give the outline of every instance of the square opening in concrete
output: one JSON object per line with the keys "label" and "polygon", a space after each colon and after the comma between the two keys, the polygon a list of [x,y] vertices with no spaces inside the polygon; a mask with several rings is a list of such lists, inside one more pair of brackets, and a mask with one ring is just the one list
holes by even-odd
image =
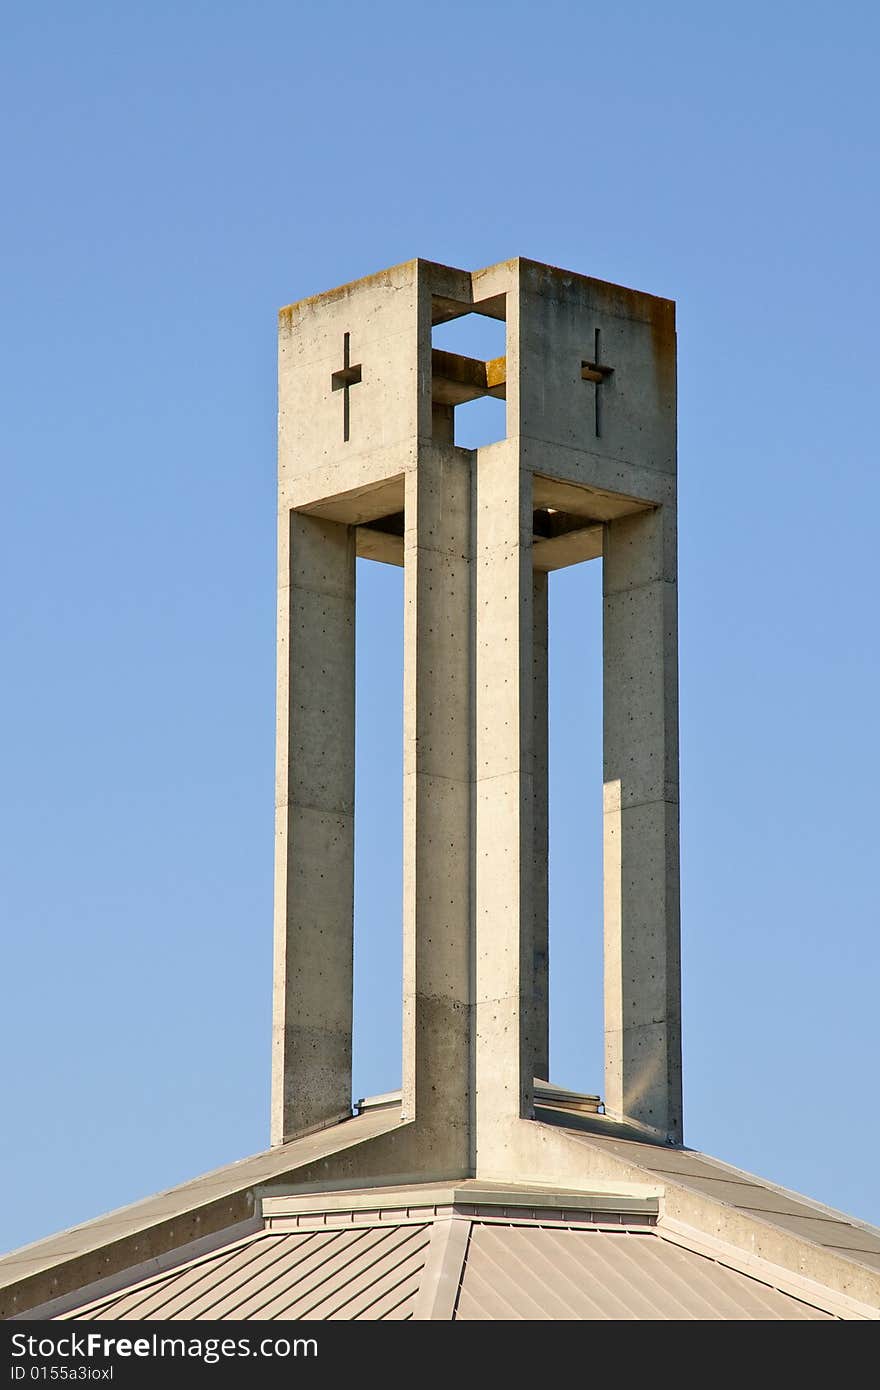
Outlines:
{"label": "square opening in concrete", "polygon": [[465,305],[456,305],[447,300],[435,301],[432,334],[432,391],[434,438],[471,450],[506,438],[506,327],[502,297],[491,302],[491,313]]}

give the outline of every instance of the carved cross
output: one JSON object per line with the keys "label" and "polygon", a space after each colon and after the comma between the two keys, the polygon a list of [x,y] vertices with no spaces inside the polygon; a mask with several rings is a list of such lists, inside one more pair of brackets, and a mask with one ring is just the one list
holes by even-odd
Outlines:
{"label": "carved cross", "polygon": [[594,401],[594,424],[596,437],[601,437],[601,415],[600,388],[613,372],[613,368],[601,362],[600,328],[595,328],[593,361],[582,361],[581,368],[581,378],[595,384]]}
{"label": "carved cross", "polygon": [[350,435],[350,413],[349,390],[352,385],[360,383],[362,378],[362,371],[361,364],[350,365],[350,335],[347,331],[344,335],[343,352],[343,366],[341,370],[332,373],[331,380],[332,390],[343,390],[343,441],[348,443]]}

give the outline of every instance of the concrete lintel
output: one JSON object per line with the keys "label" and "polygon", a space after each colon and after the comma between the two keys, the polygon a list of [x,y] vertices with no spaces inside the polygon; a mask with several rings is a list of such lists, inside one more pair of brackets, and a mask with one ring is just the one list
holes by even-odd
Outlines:
{"label": "concrete lintel", "polygon": [[503,291],[490,297],[474,298],[472,288],[462,291],[468,297],[456,299],[436,293],[432,294],[432,325],[437,325],[452,321],[472,313],[502,321],[506,319],[506,295]]}
{"label": "concrete lintel", "polygon": [[404,568],[404,537],[364,525],[356,527],[356,551],[357,557]]}
{"label": "concrete lintel", "polygon": [[676,479],[673,473],[647,465],[637,457],[606,455],[592,448],[564,445],[524,434],[519,439],[523,466],[540,476],[603,492],[610,496],[629,497],[651,506],[659,506],[674,501],[676,496]]}
{"label": "concrete lintel", "polygon": [[504,399],[506,382],[506,358],[502,356],[488,361],[434,348],[432,354],[432,399],[435,404],[455,406],[485,396]]}
{"label": "concrete lintel", "polygon": [[601,524],[571,531],[552,539],[536,539],[533,545],[533,564],[536,571],[548,572],[602,557],[603,544],[603,528]]}
{"label": "concrete lintel", "polygon": [[390,477],[368,482],[344,492],[327,497],[321,497],[293,508],[300,513],[318,516],[329,521],[358,526],[395,513],[403,511],[405,486],[403,472]]}
{"label": "concrete lintel", "polygon": [[620,492],[610,491],[584,483],[571,482],[536,472],[533,478],[533,504],[536,509],[551,509],[581,518],[587,523],[598,524],[631,514],[652,510],[657,504],[650,499],[626,495]]}
{"label": "concrete lintel", "polygon": [[[311,465],[295,475],[284,474],[279,478],[278,501],[279,514],[289,510],[308,511],[314,507],[320,509],[337,498],[366,497],[373,487],[382,488],[386,483],[401,478],[416,465],[417,443],[414,439],[403,442],[396,442],[361,453],[356,453],[341,459],[317,454]],[[390,496],[372,516],[353,513],[349,524],[359,524],[360,520],[368,520],[396,509],[394,496]]]}

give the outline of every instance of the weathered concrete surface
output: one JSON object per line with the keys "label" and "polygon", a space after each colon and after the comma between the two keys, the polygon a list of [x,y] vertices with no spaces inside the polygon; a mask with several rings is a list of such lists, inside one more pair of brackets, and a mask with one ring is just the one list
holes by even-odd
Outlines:
{"label": "weathered concrete surface", "polygon": [[470,633],[472,582],[472,458],[466,451],[425,445],[419,453],[419,467],[406,477],[404,667],[404,856],[403,1113],[417,1119],[431,1161],[466,1170],[471,1164],[471,1107],[474,1090],[471,1048],[471,931],[472,659]]}
{"label": "weathered concrete surface", "polygon": [[[414,1117],[427,1162],[494,1164],[508,1148],[511,1123],[531,1114],[532,1077],[549,1073],[547,885],[547,570],[605,552],[606,775],[609,799],[606,865],[606,1016],[608,1101],[613,1108],[677,1139],[681,1135],[677,1029],[677,791],[640,791],[640,761],[675,757],[674,553],[663,539],[660,559],[673,570],[656,577],[653,536],[675,537],[675,344],[673,307],[667,301],[516,259],[473,274],[417,260],[296,305],[280,314],[279,505],[282,538],[290,514],[352,529],[359,552],[405,566],[404,1113]],[[335,882],[326,904],[309,897],[293,840],[279,874],[280,934],[302,983],[276,982],[288,1059],[276,1073],[274,1139],[330,1113],[344,1100],[347,1041],[343,1007],[329,993],[343,982],[348,935],[349,830],[338,786],[333,834],[312,846]],[[505,356],[487,365],[432,349],[431,326],[474,309],[507,320]],[[508,438],[472,453],[453,446],[454,401],[488,390],[505,392]],[[320,708],[347,710],[348,688],[337,666],[321,678]],[[295,1108],[297,1066],[309,1092],[320,1077],[321,1100]],[[326,963],[316,958],[329,933],[336,954]],[[347,766],[347,742],[328,762]],[[535,553],[535,508],[545,518]],[[316,995],[299,997],[316,970]],[[321,730],[309,756],[322,763]],[[292,966],[280,952],[278,970],[289,978]],[[303,893],[286,891],[302,873]],[[280,717],[279,739],[293,716]],[[613,805],[618,780],[624,805]],[[291,619],[282,614],[280,642]]]}
{"label": "weathered concrete surface", "polygon": [[[598,484],[592,456],[654,474],[674,475],[676,467],[676,359],[674,306],[670,301],[528,261],[517,262],[521,325],[521,433],[543,446],[572,452],[571,467],[581,475],[571,480]],[[583,362],[593,356],[597,329],[600,334],[601,358],[613,368],[612,375],[598,386],[582,379]],[[602,402],[600,432],[596,435],[594,405],[597,394]],[[644,495],[638,487],[619,490]],[[555,466],[542,471],[556,475]]]}
{"label": "weathered concrete surface", "polygon": [[353,974],[355,552],[353,527],[292,512],[282,516],[279,543],[278,719],[276,791],[276,859],[272,1138],[278,1144],[296,1132],[350,1114]]}
{"label": "weathered concrete surface", "polygon": [[667,507],[606,523],[603,573],[604,617],[604,862],[605,980],[605,1103],[610,1113],[634,1118],[679,1143],[682,1137],[681,1080],[678,804],[677,615],[674,508]]}
{"label": "weathered concrete surface", "polygon": [[508,439],[480,451],[477,469],[475,627],[476,631],[474,900],[476,1105],[476,1170],[494,1163],[495,1142],[511,1122],[530,1113],[534,1058],[533,829],[532,705],[534,690],[531,542],[532,522],[531,475],[518,467],[516,444]]}
{"label": "weathered concrete surface", "polygon": [[[419,345],[418,324],[419,263],[414,261],[285,308],[279,313],[279,481],[303,479],[322,469],[347,471],[351,458],[372,459],[396,445],[408,446],[417,435]],[[343,392],[333,389],[332,377],[343,366],[344,335],[349,334],[350,362],[361,365],[362,381],[350,387],[350,440],[343,440]],[[331,488],[334,493],[346,490],[347,484]]]}

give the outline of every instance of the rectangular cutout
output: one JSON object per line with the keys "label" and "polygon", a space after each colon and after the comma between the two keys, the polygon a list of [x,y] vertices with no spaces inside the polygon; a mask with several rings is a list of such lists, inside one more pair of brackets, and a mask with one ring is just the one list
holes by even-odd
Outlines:
{"label": "rectangular cutout", "polygon": [[358,557],[356,596],[355,840],[353,1099],[400,1088],[402,1071],[402,867],[403,569]]}
{"label": "rectangular cutout", "polygon": [[548,669],[549,711],[549,975],[551,1078],[555,1085],[596,1093],[603,1092],[603,891],[602,834],[602,560],[595,564],[577,563],[549,574],[549,646]]}

